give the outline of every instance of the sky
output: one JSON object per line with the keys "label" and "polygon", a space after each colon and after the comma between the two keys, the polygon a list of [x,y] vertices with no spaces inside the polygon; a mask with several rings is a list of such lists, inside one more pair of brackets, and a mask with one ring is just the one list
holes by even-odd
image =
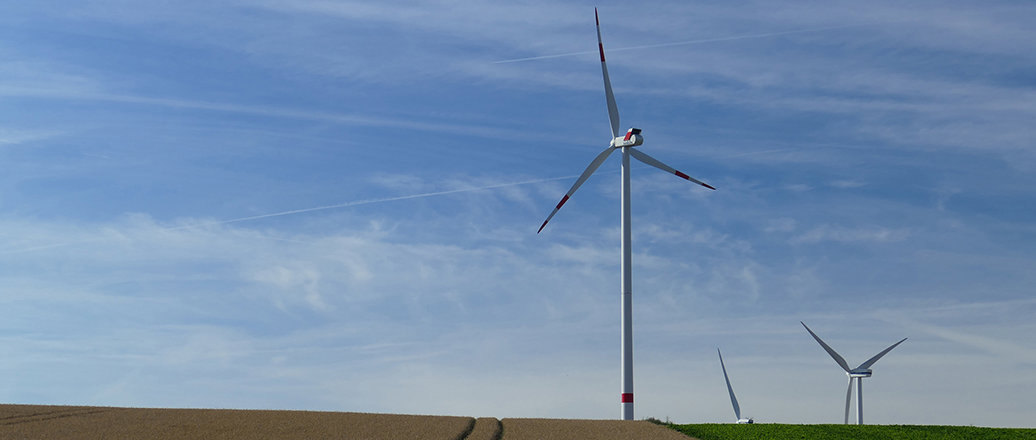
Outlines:
{"label": "sky", "polygon": [[612,419],[620,416],[619,157],[614,154],[538,235],[537,228],[610,137],[593,17],[596,6],[622,126],[643,128],[644,152],[717,188],[712,192],[640,163],[632,168],[635,415],[692,424],[734,422],[716,352],[720,347],[743,413],[761,423],[842,423],[846,375],[798,323],[804,322],[855,366],[903,337],[910,338],[874,365],[874,376],[863,381],[866,423],[1036,427],[1036,124],[1036,3],[1015,1],[787,2],[584,1],[85,0],[77,2],[0,0],[0,403],[309,410],[484,416]]}

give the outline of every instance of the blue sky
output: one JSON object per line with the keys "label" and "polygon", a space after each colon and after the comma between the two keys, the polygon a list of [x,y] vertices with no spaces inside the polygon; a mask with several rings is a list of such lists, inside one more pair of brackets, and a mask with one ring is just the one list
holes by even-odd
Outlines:
{"label": "blue sky", "polygon": [[691,422],[733,421],[715,349],[721,347],[744,413],[762,422],[840,423],[846,377],[798,323],[804,321],[855,365],[903,337],[911,338],[876,364],[864,387],[867,423],[1034,426],[1036,383],[1036,172],[1033,122],[1036,118],[1036,6],[1026,2],[640,2],[523,2],[244,0],[219,2],[98,0],[75,2],[3,2],[0,34],[0,401],[12,403],[300,409],[512,417],[617,418],[619,414],[619,163],[611,157],[538,236],[539,224],[610,137],[591,14],[597,5],[622,124],[644,129],[644,152],[719,188],[713,193],[642,164],[633,168],[634,294],[636,416]]}

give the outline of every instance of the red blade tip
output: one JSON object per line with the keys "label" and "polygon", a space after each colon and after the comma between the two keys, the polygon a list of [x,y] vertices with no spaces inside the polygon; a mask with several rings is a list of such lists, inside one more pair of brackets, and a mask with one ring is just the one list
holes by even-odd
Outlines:
{"label": "red blade tip", "polygon": [[566,194],[557,205],[555,209],[558,210],[566,203],[569,198],[568,194],[567,196]]}

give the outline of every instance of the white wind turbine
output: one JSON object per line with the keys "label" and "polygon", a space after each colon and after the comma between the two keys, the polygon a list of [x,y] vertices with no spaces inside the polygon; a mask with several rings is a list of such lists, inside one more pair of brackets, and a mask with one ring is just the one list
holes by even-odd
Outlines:
{"label": "white wind turbine", "polygon": [[633,384],[632,327],[631,234],[630,192],[630,155],[644,163],[713,190],[712,186],[691,177],[633,148],[643,144],[643,137],[639,128],[630,128],[621,138],[618,134],[620,127],[620,120],[606,65],[597,12],[595,7],[595,17],[604,84],[611,131],[610,145],[603,150],[589,165],[539,228],[538,234],[572,195],[615,150],[622,150],[621,181],[622,194],[621,203],[621,291],[622,303],[621,320],[622,328],[621,345],[622,359],[621,412],[623,420],[633,420]]}
{"label": "white wind turbine", "polygon": [[857,425],[863,425],[863,418],[862,378],[871,377],[872,373],[871,366],[886,354],[908,338],[904,338],[866,361],[855,368],[851,369],[846,361],[802,322],[800,322],[812,336],[828,353],[846,373],[849,379],[846,400],[844,420],[845,425],[849,423],[849,417],[853,380],[857,380]]}
{"label": "white wind turbine", "polygon": [[740,408],[734,393],[727,374],[720,349],[717,346],[717,351],[726,383],[729,395],[738,424],[751,424],[755,422],[752,418],[742,418]]}

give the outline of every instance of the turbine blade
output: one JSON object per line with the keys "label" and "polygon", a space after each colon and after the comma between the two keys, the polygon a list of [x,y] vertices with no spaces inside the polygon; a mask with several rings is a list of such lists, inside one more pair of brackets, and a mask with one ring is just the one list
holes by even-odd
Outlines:
{"label": "turbine blade", "polygon": [[844,424],[848,424],[849,422],[850,406],[852,394],[852,389],[853,379],[850,375],[847,390],[846,401],[844,419]]}
{"label": "turbine blade", "polygon": [[569,190],[542,224],[537,232],[538,233],[544,228],[551,219],[561,208],[581,185],[592,175],[614,150],[614,148],[609,146],[596,157],[589,165]]}
{"label": "turbine blade", "polygon": [[805,322],[799,321],[813,337],[829,354],[847,373],[851,370],[844,358],[842,357],[823,341],[810,329],[803,323]]}
{"label": "turbine blade", "polygon": [[708,184],[687,175],[657,160],[643,152],[630,147],[629,151],[631,155],[642,162],[687,180],[698,184],[710,189],[715,190],[715,188]]}
{"label": "turbine blade", "polygon": [[721,366],[728,391],[735,414],[737,420],[741,420],[741,414],[740,409],[728,377],[723,360],[722,355],[718,347],[717,350],[721,364]]}
{"label": "turbine blade", "polygon": [[599,49],[602,66],[602,70],[605,90],[608,110],[611,130],[613,139],[617,137],[620,129],[620,120],[616,102],[614,97],[606,64],[597,9],[595,7],[595,20],[597,28],[597,34],[599,45]]}
{"label": "turbine blade", "polygon": [[887,348],[873,357],[861,364],[857,369],[868,369],[878,360],[897,346],[906,340],[908,338],[905,338]]}

